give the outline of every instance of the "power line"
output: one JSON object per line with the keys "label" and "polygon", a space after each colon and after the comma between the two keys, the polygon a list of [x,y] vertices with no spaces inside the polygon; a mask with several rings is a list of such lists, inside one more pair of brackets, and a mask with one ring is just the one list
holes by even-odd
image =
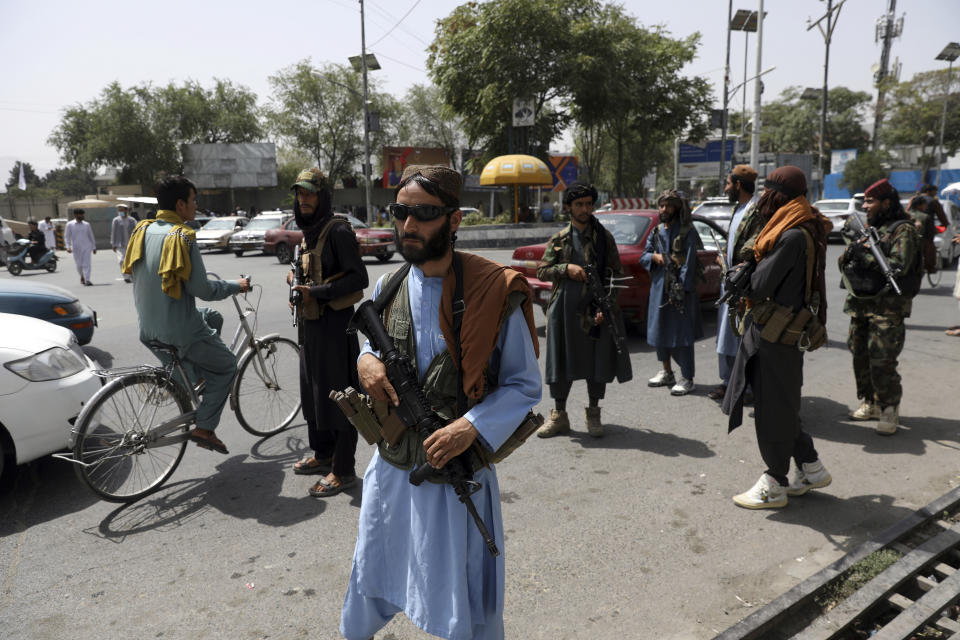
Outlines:
{"label": "power line", "polygon": [[400,19],[396,24],[392,27],[382,36],[376,41],[369,46],[375,46],[392,33],[396,28],[400,26],[403,21],[407,18],[420,2],[422,0],[417,0],[410,8]]}
{"label": "power line", "polygon": [[412,65],[402,61],[398,60],[380,52],[372,52],[378,56],[414,70],[425,74],[428,72],[426,70]]}

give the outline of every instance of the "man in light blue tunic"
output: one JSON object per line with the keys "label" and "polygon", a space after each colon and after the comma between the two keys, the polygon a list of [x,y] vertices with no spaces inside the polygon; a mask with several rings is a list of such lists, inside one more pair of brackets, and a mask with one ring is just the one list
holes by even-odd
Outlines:
{"label": "man in light blue tunic", "polygon": [[[399,349],[411,347],[427,397],[449,399],[451,377],[455,396],[459,367],[470,408],[417,445],[412,455],[438,469],[477,443],[489,454],[503,444],[542,396],[529,286],[516,272],[475,255],[457,254],[463,262],[464,310],[462,330],[462,362],[451,370],[442,364],[454,362],[449,334],[454,284],[452,240],[461,218],[459,207],[461,179],[458,173],[442,167],[408,167],[397,190],[397,203],[391,206],[400,252],[411,265],[389,309],[388,331]],[[426,482],[416,487],[409,482],[409,470],[381,442],[363,477],[363,499],[351,578],[343,608],[340,631],[349,640],[367,640],[401,610],[422,630],[442,638],[495,640],[504,638],[504,560],[492,555],[451,485]],[[493,466],[479,466],[472,477],[482,488],[472,495],[476,508],[499,549],[503,549],[503,530],[497,476]],[[384,365],[367,342],[358,360],[358,374],[365,391],[376,399],[397,403],[397,395],[386,376]],[[386,275],[375,287],[374,298],[378,297],[386,284]]]}
{"label": "man in light blue tunic", "polygon": [[[183,223],[196,218],[196,187],[182,175],[163,179],[157,189],[158,209],[156,219],[142,220],[130,236],[121,270],[125,274],[132,274],[135,306],[138,312],[141,342],[159,341],[176,347],[192,385],[201,377],[205,382],[205,389],[196,414],[196,427],[188,436],[201,447],[226,454],[227,448],[214,433],[229,393],[236,368],[235,357],[218,336],[224,320],[216,310],[196,307],[196,299],[218,300],[249,289],[249,280],[209,280],[192,228]],[[170,357],[162,351],[153,351],[165,363]]]}
{"label": "man in light blue tunic", "polygon": [[[737,252],[737,248],[743,244],[740,237],[744,231],[741,227],[745,218],[753,213],[756,208],[755,187],[757,172],[747,165],[737,165],[727,177],[724,190],[734,207],[733,214],[728,231],[726,252],[728,268],[743,262]],[[741,340],[740,336],[735,333],[728,304],[724,303],[718,309],[717,347],[719,375],[722,383],[708,394],[711,399],[722,401],[725,394]]]}

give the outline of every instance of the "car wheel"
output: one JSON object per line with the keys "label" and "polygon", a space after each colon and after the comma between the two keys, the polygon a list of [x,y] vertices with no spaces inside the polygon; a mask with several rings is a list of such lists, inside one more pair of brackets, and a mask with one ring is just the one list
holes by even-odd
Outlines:
{"label": "car wheel", "polygon": [[285,243],[281,242],[276,245],[276,251],[275,251],[277,259],[280,263],[285,264],[289,263],[292,257],[292,253],[290,247]]}
{"label": "car wheel", "polygon": [[46,271],[51,273],[55,272],[57,268],[57,264],[56,260],[52,260],[46,264],[45,267]]}
{"label": "car wheel", "polygon": [[243,255],[244,251],[245,250],[243,250],[238,249],[233,251],[235,255],[235,256],[240,257]]}
{"label": "car wheel", "polygon": [[387,252],[389,253],[378,255],[376,256],[377,260],[384,263],[389,261],[393,256],[393,252]]}
{"label": "car wheel", "polygon": [[8,270],[12,275],[17,276],[21,274],[23,269],[21,262],[12,262],[7,265]]}

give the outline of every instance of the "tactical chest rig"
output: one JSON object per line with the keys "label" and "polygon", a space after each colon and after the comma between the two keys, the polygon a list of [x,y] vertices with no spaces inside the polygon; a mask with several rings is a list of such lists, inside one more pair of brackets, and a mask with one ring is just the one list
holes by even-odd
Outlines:
{"label": "tactical chest rig", "polygon": [[[347,220],[334,216],[324,226],[313,249],[307,249],[306,238],[302,240],[301,245],[300,258],[307,285],[325,284],[335,281],[343,276],[345,272],[339,272],[324,279],[321,258],[329,234],[338,225],[350,225]],[[299,312],[302,319],[311,320],[316,320],[320,318],[327,307],[337,311],[351,306],[362,299],[364,291],[358,290],[324,303],[318,301],[310,295],[303,296]]]}

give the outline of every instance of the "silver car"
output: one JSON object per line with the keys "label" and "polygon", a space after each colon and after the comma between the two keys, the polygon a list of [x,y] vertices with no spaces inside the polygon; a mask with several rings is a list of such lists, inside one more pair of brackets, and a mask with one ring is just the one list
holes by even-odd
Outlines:
{"label": "silver car", "polygon": [[815,207],[826,217],[833,223],[833,228],[830,233],[830,238],[840,238],[842,229],[848,218],[853,213],[858,212],[863,213],[862,198],[852,197],[853,198],[835,199],[824,199],[816,201],[813,206]]}
{"label": "silver car", "polygon": [[273,211],[262,213],[251,220],[244,229],[236,232],[229,238],[228,247],[237,257],[242,256],[245,251],[253,250],[263,252],[265,234],[268,230],[279,228],[293,216],[279,211]]}

